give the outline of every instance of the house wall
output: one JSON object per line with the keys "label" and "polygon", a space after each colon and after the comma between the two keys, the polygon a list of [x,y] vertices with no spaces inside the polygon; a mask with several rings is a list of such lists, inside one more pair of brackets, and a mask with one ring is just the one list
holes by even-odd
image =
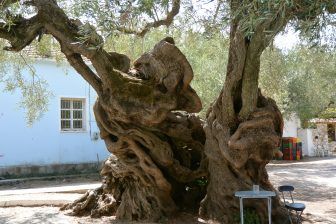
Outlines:
{"label": "house wall", "polygon": [[296,117],[298,116],[293,115],[289,117],[284,119],[283,137],[293,137],[297,138],[298,136],[298,130],[300,127],[300,120]]}
{"label": "house wall", "polygon": [[[40,120],[36,122],[30,127],[28,127],[25,118],[25,112],[19,108],[18,104],[20,100],[20,94],[17,90],[13,93],[3,92],[0,95],[0,167],[4,167],[24,165],[37,165],[83,163],[100,161],[106,159],[109,154],[102,140],[95,140],[92,137],[98,130],[93,114],[92,107],[96,98],[96,94],[92,88],[69,66],[57,67],[55,62],[51,61],[42,60],[35,62],[34,66],[38,75],[47,81],[54,96],[50,99],[48,110]],[[72,132],[66,133],[60,131],[60,97],[86,98],[86,130],[82,132]],[[0,89],[3,89],[3,84],[0,82]]]}
{"label": "house wall", "polygon": [[299,139],[302,143],[303,155],[306,156],[314,156],[316,155],[314,142],[313,139],[314,129],[302,129],[301,126],[299,118],[295,115],[293,115],[289,117],[284,119],[284,122],[283,137],[292,137],[299,138]]}
{"label": "house wall", "polygon": [[329,152],[328,135],[327,124],[323,123],[318,123],[316,124],[317,128],[313,130],[313,138],[315,154],[317,156],[329,156]]}
{"label": "house wall", "polygon": [[298,132],[298,137],[301,141],[302,143],[303,155],[306,156],[315,156],[314,146],[313,139],[313,133],[314,129],[299,129]]}

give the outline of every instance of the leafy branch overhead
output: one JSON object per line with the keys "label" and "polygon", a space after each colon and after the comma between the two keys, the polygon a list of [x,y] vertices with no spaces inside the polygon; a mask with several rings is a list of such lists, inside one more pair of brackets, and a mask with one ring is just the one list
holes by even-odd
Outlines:
{"label": "leafy branch overhead", "polygon": [[[165,26],[167,27],[171,25],[175,16],[179,13],[180,9],[180,0],[172,0],[172,4],[171,9],[167,9],[167,13],[165,18],[161,19],[160,19],[153,1],[152,4],[146,5],[140,5],[139,8],[141,12],[142,10],[140,9],[145,8],[148,14],[152,17],[154,21],[150,22],[143,26],[143,28],[139,29],[135,29],[127,28],[127,27],[116,24],[115,28],[119,31],[124,33],[137,35],[141,37],[145,36],[146,33],[150,31],[150,29],[159,27],[160,26]],[[162,4],[160,8],[164,7],[169,8],[168,1],[158,1]],[[148,3],[147,1],[143,1],[143,3]]]}
{"label": "leafy branch overhead", "polygon": [[[94,66],[98,64],[98,61],[110,61],[110,57],[108,53],[101,49],[98,52],[96,47],[101,48],[104,40],[99,36],[91,25],[87,24],[82,25],[79,20],[70,20],[54,1],[35,0],[24,2],[28,6],[34,6],[37,10],[37,14],[29,19],[26,19],[20,16],[14,17],[14,15],[11,24],[2,22],[0,25],[0,38],[6,39],[10,42],[11,46],[6,48],[6,50],[15,51],[20,51],[29,44],[42,33],[47,33],[52,35],[59,41],[62,51],[73,66],[95,89],[99,94],[101,86],[100,80],[108,77],[98,77],[83,61],[82,56],[90,59]],[[179,12],[180,0],[175,0],[173,4],[172,10],[167,13],[166,19],[156,21],[146,26],[142,32],[144,34],[152,27],[156,27],[162,25],[168,25],[172,22],[174,17]],[[110,67],[105,69],[109,70],[116,66],[112,60]]]}
{"label": "leafy branch overhead", "polygon": [[107,36],[116,33],[133,34],[143,38],[151,29],[163,26],[169,27],[178,13],[180,12],[180,7],[181,3],[180,0],[164,0],[128,1],[124,0],[114,1],[99,1],[101,0],[87,1],[74,0],[72,1],[59,1],[62,6],[62,2],[66,2],[66,8],[69,13],[84,20],[88,19],[99,27],[101,32]]}
{"label": "leafy branch overhead", "polygon": [[303,1],[295,0],[283,0],[269,1],[255,0],[251,1],[247,0],[241,1],[231,1],[231,7],[233,11],[232,18],[234,20],[239,20],[240,29],[248,36],[256,32],[259,26],[264,26],[263,32],[271,34],[273,33],[272,26],[266,26],[268,21],[282,20],[287,21],[291,21],[297,30],[304,32],[308,31],[312,31],[318,27],[318,24],[328,25],[326,22],[333,24],[335,20],[331,15],[336,13],[336,7],[335,2],[326,0],[307,0]]}

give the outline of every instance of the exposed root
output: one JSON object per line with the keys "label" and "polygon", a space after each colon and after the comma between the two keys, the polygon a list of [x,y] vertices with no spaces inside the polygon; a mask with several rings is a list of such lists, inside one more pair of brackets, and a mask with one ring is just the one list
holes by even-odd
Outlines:
{"label": "exposed root", "polygon": [[112,195],[107,193],[103,193],[103,189],[104,188],[100,187],[98,188],[87,192],[80,198],[71,203],[67,204],[65,204],[62,208],[61,206],[61,210],[67,210],[71,209],[72,211],[68,214],[71,215],[76,215],[78,216],[89,215],[94,218],[104,216],[112,215],[115,213],[117,206],[116,200],[114,199]]}

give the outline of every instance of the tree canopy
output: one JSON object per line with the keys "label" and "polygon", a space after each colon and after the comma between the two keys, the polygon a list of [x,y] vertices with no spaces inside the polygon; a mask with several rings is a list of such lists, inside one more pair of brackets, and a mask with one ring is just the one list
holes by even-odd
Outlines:
{"label": "tree canopy", "polygon": [[[168,34],[173,36],[183,50],[190,61],[195,71],[195,80],[193,84],[202,99],[204,105],[201,113],[203,117],[207,109],[221,88],[225,75],[225,65],[227,61],[228,44],[229,40],[227,30],[229,18],[228,5],[225,1],[203,2],[199,3],[183,2],[178,6],[180,1],[136,1],[132,3],[120,1],[74,1],[59,1],[60,6],[71,16],[93,24],[103,34],[105,41],[104,48],[111,51],[115,51],[124,53],[134,60],[147,50],[164,35]],[[300,32],[303,44],[287,53],[278,50],[266,51],[261,60],[261,87],[266,95],[275,99],[284,115],[296,113],[304,123],[311,118],[316,117],[328,104],[335,94],[333,90],[333,75],[324,75],[333,71],[333,58],[312,61],[314,57],[332,57],[334,50],[333,26],[335,18],[327,12],[332,12],[332,6],[327,2],[314,2],[306,15],[297,16],[291,20],[290,26]],[[42,74],[37,74],[33,67],[32,61],[25,51],[17,55],[2,51],[3,58],[1,65],[3,66],[2,81],[5,85],[5,90],[14,91],[17,87],[23,93],[20,105],[27,110],[27,120],[29,124],[41,117],[47,109],[48,98],[53,95],[48,90]],[[37,52],[41,57],[53,57],[59,62],[63,60],[58,43],[45,35],[39,41],[35,40],[32,44]],[[273,3],[268,3],[255,12],[251,11],[250,17],[243,22],[247,33],[248,27],[272,14]],[[2,7],[11,6],[10,10],[13,15],[20,14],[26,15],[33,12],[31,8],[24,7],[18,3],[10,5],[13,1],[3,1]],[[156,21],[164,20],[167,10],[176,16],[175,20],[169,20],[168,24],[163,24],[166,28],[145,27],[145,23],[151,24]],[[2,20],[12,25],[14,17],[2,10]],[[289,7],[296,4],[293,0],[287,3],[280,1],[274,3],[274,7]],[[6,77],[9,65],[16,71],[16,77]],[[21,72],[24,68],[30,70],[32,77],[22,77]],[[303,74],[310,68],[303,69],[304,65],[313,67],[312,75],[308,76]],[[261,4],[257,1],[244,5],[246,9],[251,10],[255,4]],[[322,16],[319,12],[326,9],[327,13]],[[10,65],[5,61],[17,61]],[[326,88],[321,84],[326,82]],[[207,72],[211,67],[212,73]],[[26,80],[19,83],[22,78]],[[313,45],[313,49],[307,50]],[[3,48],[6,43],[2,42]],[[26,94],[28,90],[31,94]]]}
{"label": "tree canopy", "polygon": [[262,63],[260,84],[266,95],[271,97],[276,100],[283,114],[288,115],[295,113],[301,119],[303,126],[307,127],[309,119],[320,116],[320,113],[326,109],[330,103],[334,101],[336,94],[335,85],[335,51],[317,47],[311,48],[305,45],[300,45],[285,54],[277,49],[269,50],[264,53]]}

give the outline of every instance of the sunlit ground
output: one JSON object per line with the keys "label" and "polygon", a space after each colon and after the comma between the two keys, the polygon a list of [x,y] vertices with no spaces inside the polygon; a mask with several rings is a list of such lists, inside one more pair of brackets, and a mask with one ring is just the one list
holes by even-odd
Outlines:
{"label": "sunlit ground", "polygon": [[[326,224],[336,224],[336,158],[311,158],[300,161],[275,161],[267,165],[269,176],[276,189],[278,185],[289,184],[295,187],[294,197],[298,202],[302,202],[306,204],[306,209],[304,212],[305,224],[311,223]],[[83,224],[96,223],[94,224],[112,223],[131,223],[129,222],[118,222],[112,217],[106,217],[99,219],[92,219],[88,217],[74,217],[65,215],[63,212],[60,212],[58,207],[51,207],[46,206],[42,207],[22,207],[0,208],[0,224],[69,224],[79,223]],[[181,223],[185,224],[192,223],[205,223],[204,221],[187,214],[170,221],[162,220],[166,223]]]}
{"label": "sunlit ground", "polygon": [[[320,217],[327,220],[319,222],[324,223],[336,223],[336,157],[332,158],[313,158],[305,159],[302,161],[276,161],[268,165],[267,166],[270,179],[273,184],[276,188],[280,185],[289,184],[295,186],[294,197],[298,202],[302,202],[306,204],[306,210],[303,212],[310,217],[309,214]],[[313,223],[320,221],[316,220]]]}

